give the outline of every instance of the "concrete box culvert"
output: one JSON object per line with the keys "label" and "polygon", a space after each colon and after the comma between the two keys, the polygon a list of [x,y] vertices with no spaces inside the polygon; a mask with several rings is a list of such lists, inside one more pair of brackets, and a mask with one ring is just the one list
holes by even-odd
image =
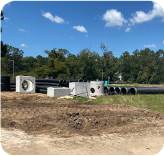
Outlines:
{"label": "concrete box culvert", "polygon": [[35,77],[29,76],[16,76],[16,92],[23,93],[35,93]]}

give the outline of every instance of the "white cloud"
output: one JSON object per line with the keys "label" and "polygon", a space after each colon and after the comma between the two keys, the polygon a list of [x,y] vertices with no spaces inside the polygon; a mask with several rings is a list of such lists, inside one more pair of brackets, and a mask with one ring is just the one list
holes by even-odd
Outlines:
{"label": "white cloud", "polygon": [[77,29],[75,30],[82,32],[87,33],[87,32],[86,28],[81,25],[82,26],[78,25],[80,26],[73,26],[73,29]]}
{"label": "white cloud", "polygon": [[52,21],[52,22],[61,23],[65,23],[64,19],[56,15],[55,16],[51,16],[53,15],[49,12],[45,12],[47,13],[42,13],[42,17],[43,16],[48,19]]}
{"label": "white cloud", "polygon": [[27,30],[21,29],[17,29],[20,31],[25,32]]}
{"label": "white cloud", "polygon": [[127,28],[125,31],[125,32],[129,32],[131,29],[132,28]]}
{"label": "white cloud", "polygon": [[10,20],[10,18],[4,16],[4,20],[6,21]]}
{"label": "white cloud", "polygon": [[8,2],[4,4],[2,8],[2,10],[3,12],[5,7],[10,5],[11,2]]}
{"label": "white cloud", "polygon": [[164,39],[162,43],[164,44]]}
{"label": "white cloud", "polygon": [[27,45],[26,44],[22,44],[19,46],[23,47],[27,47]]}
{"label": "white cloud", "polygon": [[102,19],[106,22],[105,26],[107,27],[120,26],[121,26],[125,23],[127,23],[127,22],[124,18],[121,12],[116,11],[118,10],[112,9],[111,10],[107,10],[105,14],[104,14]]}
{"label": "white cloud", "polygon": [[150,44],[152,45],[144,45],[144,47],[151,48],[155,48],[157,46],[154,44]]}
{"label": "white cloud", "polygon": [[132,15],[133,17],[129,19],[130,21],[133,25],[139,23],[147,22],[155,18],[156,17],[160,17],[162,18],[162,22],[164,22],[164,15],[163,8],[158,3],[154,2],[153,3],[153,9],[147,13],[146,13],[142,11],[136,11],[136,13]]}

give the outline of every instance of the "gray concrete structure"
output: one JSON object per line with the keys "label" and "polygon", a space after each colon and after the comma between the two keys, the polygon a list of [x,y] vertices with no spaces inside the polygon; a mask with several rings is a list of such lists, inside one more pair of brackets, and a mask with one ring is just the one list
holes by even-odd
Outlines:
{"label": "gray concrete structure", "polygon": [[16,76],[16,92],[23,93],[35,93],[35,77],[29,76]]}
{"label": "gray concrete structure", "polygon": [[75,96],[86,97],[90,96],[90,83],[86,82],[70,82],[69,85],[69,87],[71,90],[70,94]]}
{"label": "gray concrete structure", "polygon": [[104,95],[104,81],[90,81],[90,96],[100,96]]}
{"label": "gray concrete structure", "polygon": [[47,96],[50,97],[57,97],[66,96],[70,94],[70,89],[65,87],[48,87],[47,90]]}

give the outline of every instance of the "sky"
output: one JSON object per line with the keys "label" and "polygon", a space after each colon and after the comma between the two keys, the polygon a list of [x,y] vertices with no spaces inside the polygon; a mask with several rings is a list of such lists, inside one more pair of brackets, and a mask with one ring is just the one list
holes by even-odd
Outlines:
{"label": "sky", "polygon": [[12,1],[1,7],[4,13],[5,19],[1,22],[2,30],[1,39],[4,43],[20,49],[24,51],[24,57],[29,56],[35,57],[39,55],[46,57],[48,56],[43,52],[46,50],[51,50],[54,48],[61,49],[59,48],[67,49],[72,54],[78,55],[83,49],[87,48],[98,53],[102,56],[102,51],[100,47],[102,42],[110,51],[112,51],[115,57],[120,57],[124,51],[128,51],[131,55],[136,49],[141,50],[149,48],[155,51],[160,49],[164,49],[164,14],[162,6],[159,3],[150,1]]}

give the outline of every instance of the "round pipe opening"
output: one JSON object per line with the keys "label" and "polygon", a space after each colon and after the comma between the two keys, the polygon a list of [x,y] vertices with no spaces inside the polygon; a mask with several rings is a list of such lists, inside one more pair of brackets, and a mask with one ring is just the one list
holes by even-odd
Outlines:
{"label": "round pipe opening", "polygon": [[120,87],[116,87],[115,90],[118,94],[121,92],[121,88]]}
{"label": "round pipe opening", "polygon": [[115,87],[110,87],[109,91],[110,89],[110,92],[114,92],[115,91]]}
{"label": "round pipe opening", "polygon": [[130,90],[129,90],[131,94],[135,95],[136,93],[137,95],[137,89],[135,88],[130,88]]}
{"label": "round pipe opening", "polygon": [[22,87],[24,91],[29,92],[31,92],[33,90],[34,86],[33,82],[30,80],[24,80],[22,83]]}
{"label": "round pipe opening", "polygon": [[104,88],[104,93],[108,93],[108,89],[105,85]]}
{"label": "round pipe opening", "polygon": [[122,87],[124,88],[121,88],[121,93],[123,94],[127,94],[128,93],[128,89],[126,87]]}
{"label": "round pipe opening", "polygon": [[61,79],[60,78],[59,83],[60,85],[64,83],[65,82]]}

